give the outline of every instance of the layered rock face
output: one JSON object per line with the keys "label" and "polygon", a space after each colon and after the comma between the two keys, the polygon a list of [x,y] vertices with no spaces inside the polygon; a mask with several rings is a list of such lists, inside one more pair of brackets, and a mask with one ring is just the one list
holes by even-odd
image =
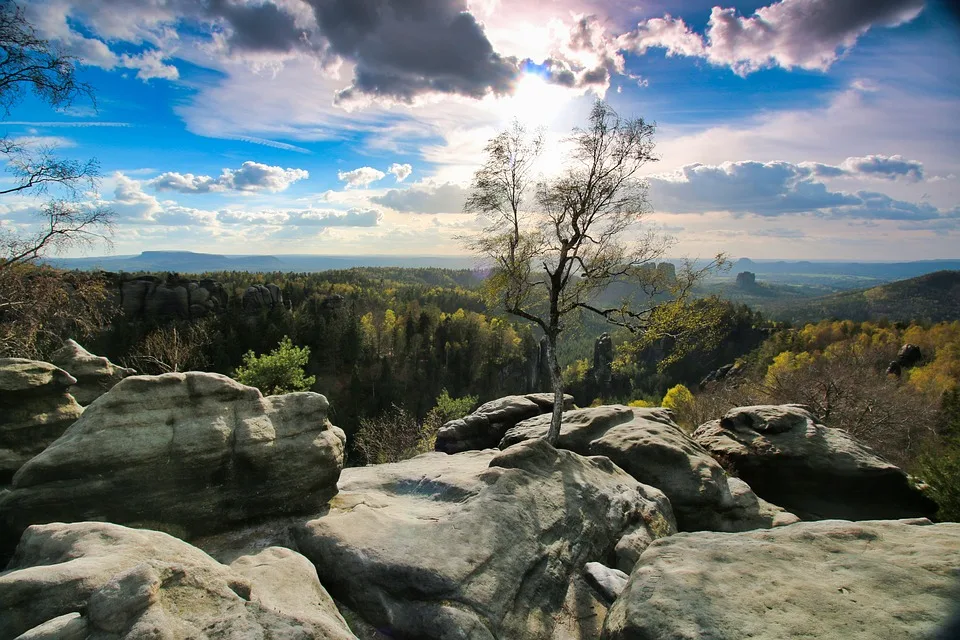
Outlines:
{"label": "layered rock face", "polygon": [[126,378],[94,403],[58,440],[23,466],[14,477],[10,493],[0,499],[0,526],[12,542],[29,524],[99,520],[157,528],[188,537],[226,530],[237,523],[273,515],[316,512],[336,491],[336,483],[343,464],[344,433],[327,421],[328,402],[324,396],[311,392],[265,397],[257,390],[217,374],[192,372]]}
{"label": "layered rock face", "polygon": [[57,438],[82,415],[82,408],[70,394],[69,389],[78,382],[67,372],[49,363],[16,358],[0,358],[0,485],[9,483],[17,470],[27,461],[39,453]]}
{"label": "layered rock face", "polygon": [[302,555],[288,549],[272,547],[238,559],[229,566],[222,565],[198,549],[165,533],[131,529],[109,523],[86,523],[35,525],[26,530],[11,564],[0,576],[0,636],[55,639],[86,638],[317,638],[336,640],[355,639],[319,580],[315,569]]}
{"label": "layered rock face", "polygon": [[[485,403],[464,418],[447,422],[438,432],[434,450],[449,453],[457,453],[470,450],[480,450],[496,447],[508,429],[525,419],[553,411],[553,394],[545,393],[508,396]],[[573,407],[573,396],[564,395],[565,408]]]}
{"label": "layered rock face", "polygon": [[659,491],[642,485],[602,457],[585,458],[535,440],[502,451],[490,450],[449,455],[430,453],[399,463],[347,469],[342,473],[339,495],[331,502],[329,512],[294,531],[298,549],[314,563],[331,594],[387,637],[446,638],[595,638],[607,607],[583,580],[583,567],[589,561],[610,561],[619,555],[637,557],[649,540],[674,531],[668,503]]}
{"label": "layered rock face", "polygon": [[607,617],[602,638],[608,640],[647,639],[776,640],[791,638],[851,640],[875,640],[881,638],[932,638],[960,602],[955,572],[960,554],[960,523],[931,524],[925,520],[907,521],[828,521],[796,524],[771,530],[731,534],[701,533],[676,535],[656,542],[645,551]]}
{"label": "layered rock face", "polygon": [[116,366],[106,358],[93,355],[72,339],[67,339],[62,347],[51,355],[51,363],[65,370],[78,381],[67,389],[80,405],[87,406],[114,386],[122,379],[137,374],[134,369]]}
{"label": "layered rock face", "polygon": [[743,407],[731,410],[720,420],[707,423],[696,429],[693,438],[715,456],[723,460],[760,496],[796,514],[804,520],[837,519],[857,520],[932,517],[937,511],[936,504],[916,489],[903,471],[887,462],[843,431],[819,425],[804,407],[797,405]]}
{"label": "layered rock face", "polygon": [[207,279],[196,281],[174,278],[164,280],[150,276],[141,276],[120,282],[120,302],[125,315],[129,318],[171,318],[188,319],[199,318],[225,309],[227,304],[227,294],[222,285],[212,280]]}
{"label": "layered rock face", "polygon": [[251,285],[245,291],[242,297],[242,303],[244,311],[251,313],[255,313],[265,309],[272,309],[283,304],[283,300],[281,290],[274,284],[268,284],[264,285]]}
{"label": "layered rock face", "polygon": [[[640,482],[660,488],[669,498],[681,530],[741,531],[787,524],[797,521],[796,517],[757,497],[747,484],[729,476],[706,450],[688,437],[673,421],[668,410],[660,408],[650,409],[612,405],[564,412],[558,446],[581,454],[606,456]],[[507,431],[500,446],[506,448],[518,442],[541,438],[547,434],[551,416],[545,415],[524,421]]]}

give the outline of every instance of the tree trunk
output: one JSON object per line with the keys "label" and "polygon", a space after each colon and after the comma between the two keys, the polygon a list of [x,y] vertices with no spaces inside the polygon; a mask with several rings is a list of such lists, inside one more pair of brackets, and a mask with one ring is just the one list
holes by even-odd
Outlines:
{"label": "tree trunk", "polygon": [[551,377],[552,386],[554,393],[554,403],[552,417],[550,427],[547,436],[547,442],[553,446],[557,445],[559,437],[561,425],[561,420],[564,402],[564,389],[562,377],[556,351],[556,336],[548,336],[547,347],[547,351],[548,365]]}

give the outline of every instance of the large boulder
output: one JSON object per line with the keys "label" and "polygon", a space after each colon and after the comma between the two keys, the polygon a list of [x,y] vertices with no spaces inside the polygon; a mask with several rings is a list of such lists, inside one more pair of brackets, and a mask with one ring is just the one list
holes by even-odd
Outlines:
{"label": "large boulder", "polygon": [[[450,421],[444,424],[438,432],[434,450],[451,454],[471,450],[478,450],[496,447],[507,430],[521,421],[534,416],[552,412],[553,404],[553,394],[543,393],[507,396],[487,402],[463,418]],[[564,408],[572,407],[573,397],[569,395],[564,395]]]}
{"label": "large boulder", "polygon": [[300,639],[304,638],[345,639],[354,638],[308,560],[296,552],[273,546],[224,566],[193,546],[161,532],[132,529],[110,523],[38,524],[27,529],[7,570],[0,574],[0,638],[11,638],[28,631],[27,637],[64,638],[72,634],[78,638],[267,638]]}
{"label": "large boulder", "polygon": [[137,373],[134,369],[116,366],[106,358],[92,354],[72,339],[67,339],[61,348],[52,354],[51,363],[65,370],[77,380],[76,384],[69,387],[69,391],[81,406],[86,406],[105,393],[121,380]]}
{"label": "large boulder", "polygon": [[871,521],[855,523],[835,520],[791,525],[771,530],[729,534],[707,533],[681,534],[655,542],[646,550],[605,620],[603,637],[607,640],[671,640],[707,638],[717,640],[804,638],[814,640],[873,640],[883,638],[932,638],[936,629],[945,623],[960,600],[956,572],[960,549],[960,523],[931,524],[927,521]]}
{"label": "large boulder", "polygon": [[15,473],[23,464],[43,450],[79,418],[83,409],[67,391],[78,381],[67,372],[49,363],[17,358],[0,358],[0,485],[9,483]]}
{"label": "large boulder", "polygon": [[586,458],[539,440],[520,444],[505,451],[487,450],[450,455],[430,453],[398,463],[343,470],[339,494],[331,501],[329,512],[294,531],[298,549],[315,563],[333,597],[390,638],[596,638],[607,605],[583,579],[585,563],[631,556],[630,567],[651,539],[675,532],[668,502],[658,490],[642,485],[602,457]]}
{"label": "large boulder", "polygon": [[719,420],[704,424],[695,431],[693,438],[749,485],[760,496],[796,514],[804,520],[835,519],[857,520],[931,517],[937,512],[937,505],[917,489],[906,474],[843,431],[819,425],[807,409],[798,405],[736,407]]}
{"label": "large boulder", "polygon": [[[606,456],[639,481],[662,490],[670,500],[679,528],[685,530],[741,531],[787,524],[797,521],[796,517],[757,497],[747,484],[728,475],[706,450],[688,437],[673,421],[669,410],[660,408],[630,408],[619,404],[568,411],[563,414],[558,446],[581,454]],[[523,441],[545,437],[552,416],[544,415],[524,421],[507,431],[500,445],[503,449]]]}
{"label": "large boulder", "polygon": [[324,396],[309,392],[267,397],[220,374],[192,372],[126,378],[84,411],[84,415],[53,444],[22,467],[14,477],[10,493],[0,499],[0,526],[14,540],[29,524],[99,520],[162,529],[186,537],[223,531],[241,522],[277,515],[316,512],[336,491],[336,483],[343,465],[344,433],[327,421],[328,402]]}

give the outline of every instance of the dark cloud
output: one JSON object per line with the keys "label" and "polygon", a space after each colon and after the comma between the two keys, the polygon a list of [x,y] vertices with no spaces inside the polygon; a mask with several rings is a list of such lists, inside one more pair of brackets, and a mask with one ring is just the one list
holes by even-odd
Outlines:
{"label": "dark cloud", "polygon": [[210,0],[208,7],[209,16],[222,19],[231,26],[227,41],[232,49],[241,51],[264,52],[279,52],[284,53],[303,48],[306,43],[307,31],[297,26],[295,16],[289,14],[273,3],[267,2],[260,4],[241,4],[225,0]]}
{"label": "dark cloud", "polygon": [[801,213],[833,206],[856,204],[860,201],[850,194],[829,191],[824,184],[811,179],[809,170],[794,164],[785,162],[730,162],[715,166],[697,164],[685,166],[675,174],[668,176],[657,176],[650,179],[652,203],[659,209],[676,213],[714,211],[724,211],[770,216],[792,213]]}
{"label": "dark cloud", "polygon": [[510,92],[519,72],[519,62],[514,58],[505,58],[496,53],[479,24],[463,0],[308,0],[314,11],[319,31],[329,44],[329,52],[356,64],[353,85],[339,95],[339,99],[348,100],[359,94],[388,97],[409,102],[421,93],[434,92],[480,97],[488,93],[504,94]]}
{"label": "dark cloud", "polygon": [[698,213],[716,211],[772,217],[791,214],[811,214],[826,218],[860,220],[892,220],[916,223],[916,228],[954,228],[960,223],[960,209],[944,211],[926,202],[914,203],[895,199],[885,194],[871,191],[844,192],[831,190],[816,178],[853,175],[861,177],[875,173],[883,177],[906,175],[922,170],[922,165],[899,157],[869,156],[865,158],[850,158],[840,166],[812,163],[795,164],[786,162],[730,162],[714,166],[698,164],[685,166],[673,174],[650,177],[652,203],[659,210],[675,213]]}
{"label": "dark cloud", "polygon": [[453,183],[446,183],[438,186],[428,185],[416,185],[404,190],[392,189],[382,196],[371,197],[371,201],[377,204],[388,207],[398,212],[427,214],[456,213],[462,212],[467,193],[465,189]]}

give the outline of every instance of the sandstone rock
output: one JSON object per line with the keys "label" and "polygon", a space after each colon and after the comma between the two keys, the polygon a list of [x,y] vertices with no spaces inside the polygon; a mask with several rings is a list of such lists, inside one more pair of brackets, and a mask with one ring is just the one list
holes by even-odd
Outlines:
{"label": "sandstone rock", "polygon": [[65,371],[49,363],[16,358],[0,358],[0,485],[9,483],[17,470],[26,462],[39,453],[57,438],[80,417],[83,410],[67,390],[78,381]]}
{"label": "sandstone rock", "polygon": [[77,383],[69,387],[69,391],[81,406],[86,406],[102,395],[121,380],[137,373],[134,369],[121,367],[113,364],[106,358],[93,355],[72,339],[67,339],[62,347],[51,355],[51,362],[66,371],[76,379]]}
{"label": "sandstone rock", "polygon": [[[586,455],[605,455],[640,482],[659,488],[669,499],[681,530],[742,531],[795,522],[797,518],[758,498],[746,484],[730,477],[708,452],[688,437],[672,420],[669,409],[630,408],[619,404],[564,412],[558,446]],[[508,431],[500,444],[504,448],[522,441],[543,437],[549,428],[550,416],[545,415],[523,421]]]}
{"label": "sandstone rock", "polygon": [[629,579],[629,575],[625,572],[607,567],[601,563],[595,562],[590,562],[585,565],[584,572],[588,583],[595,588],[606,602],[611,603],[622,593]]}
{"label": "sandstone rock", "polygon": [[431,453],[398,463],[346,469],[341,476],[340,493],[331,501],[329,513],[295,530],[298,549],[315,563],[331,595],[388,637],[445,638],[595,638],[606,608],[581,577],[585,563],[612,558],[619,539],[658,518],[672,521],[671,513],[659,511],[660,492],[643,486],[602,457],[585,458],[538,440],[521,444],[503,451],[487,450],[448,455]]}
{"label": "sandstone rock", "polygon": [[124,279],[119,283],[120,303],[125,315],[129,318],[141,318],[156,319],[169,318],[190,319],[202,317],[225,309],[227,304],[227,294],[221,284],[209,279],[203,279],[198,282],[181,278],[175,274],[169,274],[165,280],[152,276],[137,276],[132,279]]}
{"label": "sandstone rock", "polygon": [[904,369],[908,369],[914,367],[922,361],[923,357],[920,347],[916,345],[907,343],[903,345],[898,352],[896,362]]}
{"label": "sandstone rock", "polygon": [[[542,414],[552,412],[553,394],[545,393],[537,393],[524,396],[517,395],[504,397],[485,403],[464,418],[450,421],[443,425],[437,434],[435,450],[447,453],[457,453],[470,450],[478,450],[496,447],[506,431],[522,420]],[[572,406],[573,397],[565,394],[565,407]]]}
{"label": "sandstone rock", "polygon": [[[108,523],[87,523],[35,525],[27,529],[7,570],[0,575],[0,637],[10,638],[28,630],[28,638],[62,638],[86,628],[87,634],[76,637],[113,638],[314,638],[342,639],[355,638],[318,580],[315,569],[305,558],[288,549],[271,548],[226,567],[187,543],[160,532],[132,529]],[[50,630],[60,630],[61,635],[49,635]]]}
{"label": "sandstone rock", "polygon": [[21,634],[14,640],[87,640],[90,634],[87,622],[79,613],[74,612],[59,616]]}
{"label": "sandstone rock", "polygon": [[872,640],[883,638],[926,638],[950,616],[958,600],[956,568],[960,550],[960,523],[931,524],[927,521],[824,521],[799,523],[770,530],[730,534],[707,533],[681,534],[657,541],[643,554],[622,594],[613,605],[606,620],[602,637],[608,640],[644,639],[779,640],[785,638]]}
{"label": "sandstone rock", "polygon": [[283,304],[282,294],[279,288],[273,284],[267,284],[265,285],[251,285],[245,291],[242,298],[242,303],[244,311],[252,314],[264,309],[272,309]]}
{"label": "sandstone rock", "polygon": [[13,478],[12,490],[0,499],[0,524],[13,541],[29,524],[99,520],[165,529],[186,537],[227,530],[238,523],[274,515],[316,512],[336,491],[336,482],[343,464],[344,434],[327,421],[328,402],[324,396],[312,392],[263,397],[259,391],[217,374],[193,372],[128,377],[99,399],[57,441],[22,467]]}
{"label": "sandstone rock", "polygon": [[804,407],[797,405],[743,407],[731,410],[720,420],[701,425],[693,435],[694,439],[726,464],[760,496],[808,520],[835,518],[857,520],[932,516],[937,510],[936,504],[914,487],[906,474],[843,431],[820,425]]}

